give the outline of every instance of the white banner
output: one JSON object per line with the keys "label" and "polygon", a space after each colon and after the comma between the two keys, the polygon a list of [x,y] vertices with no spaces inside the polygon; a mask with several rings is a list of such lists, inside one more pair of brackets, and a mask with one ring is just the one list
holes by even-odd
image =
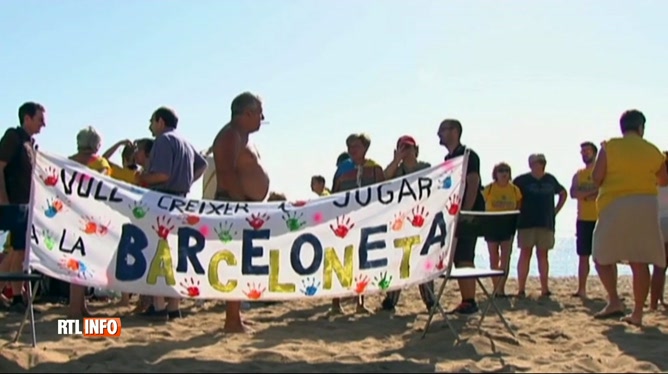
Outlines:
{"label": "white banner", "polygon": [[236,300],[282,300],[309,297],[341,297],[398,289],[435,278],[444,271],[450,256],[454,225],[458,214],[463,171],[463,156],[400,179],[305,202],[281,203],[244,203],[186,199],[145,190],[99,174],[69,160],[39,152],[37,160],[29,263],[32,268],[49,276],[77,284],[149,295]]}

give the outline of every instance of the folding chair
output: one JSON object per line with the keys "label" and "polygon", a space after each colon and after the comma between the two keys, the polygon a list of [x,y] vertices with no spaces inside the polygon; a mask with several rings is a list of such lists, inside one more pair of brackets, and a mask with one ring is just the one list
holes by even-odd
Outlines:
{"label": "folding chair", "polygon": [[[13,342],[15,343],[19,340],[27,319],[30,320],[32,339],[32,348],[36,347],[37,342],[36,337],[35,323],[33,303],[43,277],[38,273],[4,273],[0,273],[0,281],[5,282],[28,282],[28,305],[24,314],[23,318],[14,338]],[[34,291],[32,288],[32,281],[36,281]]]}
{"label": "folding chair", "polygon": [[[475,279],[487,298],[486,304],[482,309],[482,314],[477,325],[477,330],[479,334],[483,321],[492,306],[505,327],[514,338],[516,336],[513,330],[494,301],[498,290],[498,286],[489,293],[482,280],[486,278],[499,277],[508,277],[509,267],[503,270],[467,268],[453,268],[456,239],[453,241],[448,265],[445,272],[439,277],[443,280],[435,298],[435,304],[429,313],[429,317],[422,336],[423,339],[428,332],[435,313],[439,311],[457,340],[461,340],[459,334],[450,321],[447,313],[439,303],[449,280]],[[455,229],[457,237],[483,237],[492,233],[512,236],[516,230],[517,218],[520,211],[502,212],[480,212],[460,211]]]}

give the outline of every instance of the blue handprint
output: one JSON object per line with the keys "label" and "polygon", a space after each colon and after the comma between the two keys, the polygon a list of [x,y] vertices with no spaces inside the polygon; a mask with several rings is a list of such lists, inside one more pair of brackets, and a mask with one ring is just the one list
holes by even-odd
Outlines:
{"label": "blue handprint", "polygon": [[440,179],[439,178],[438,184],[439,182],[439,189],[443,189],[446,190],[451,188],[452,186],[452,179],[451,175],[448,175],[444,177]]}
{"label": "blue handprint", "polygon": [[321,283],[314,278],[309,277],[308,279],[302,280],[302,288],[299,290],[306,296],[314,296],[318,291]]}

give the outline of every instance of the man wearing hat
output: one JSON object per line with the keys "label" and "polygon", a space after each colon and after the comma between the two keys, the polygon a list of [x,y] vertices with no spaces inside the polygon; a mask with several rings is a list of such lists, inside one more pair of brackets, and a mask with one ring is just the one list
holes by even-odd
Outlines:
{"label": "man wearing hat", "polygon": [[[389,180],[407,175],[417,171],[431,167],[429,163],[417,160],[419,149],[416,141],[412,136],[404,135],[398,139],[392,162],[385,168],[384,172],[386,180]],[[398,302],[401,291],[397,290],[388,292],[382,303],[382,309],[388,311],[394,310]],[[432,296],[433,292],[429,292],[425,289],[429,287],[433,288],[433,282],[429,282],[419,286],[421,298],[429,310],[434,304]]]}

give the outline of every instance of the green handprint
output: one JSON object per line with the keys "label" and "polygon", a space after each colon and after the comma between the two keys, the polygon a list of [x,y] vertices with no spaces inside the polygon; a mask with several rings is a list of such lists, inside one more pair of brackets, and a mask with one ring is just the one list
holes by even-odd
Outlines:
{"label": "green handprint", "polygon": [[232,226],[233,226],[231,222],[224,222],[219,224],[217,228],[214,229],[220,241],[224,243],[228,243],[232,241],[237,234],[237,232],[232,230]]}
{"label": "green handprint", "polygon": [[138,219],[141,219],[145,217],[149,210],[150,209],[143,204],[144,203],[134,201],[134,203],[129,205],[129,207],[131,210],[134,217]]}
{"label": "green handprint", "polygon": [[381,273],[380,273],[379,277],[374,277],[374,284],[382,290],[385,290],[389,288],[392,280],[392,276],[390,274],[389,279],[387,272],[383,272]]}
{"label": "green handprint", "polygon": [[302,228],[306,223],[302,218],[304,213],[290,212],[286,212],[286,215],[283,215],[282,217],[289,231],[296,231]]}
{"label": "green handprint", "polygon": [[55,244],[55,240],[49,230],[43,230],[42,233],[44,242],[47,249],[51,251],[54,248]]}

